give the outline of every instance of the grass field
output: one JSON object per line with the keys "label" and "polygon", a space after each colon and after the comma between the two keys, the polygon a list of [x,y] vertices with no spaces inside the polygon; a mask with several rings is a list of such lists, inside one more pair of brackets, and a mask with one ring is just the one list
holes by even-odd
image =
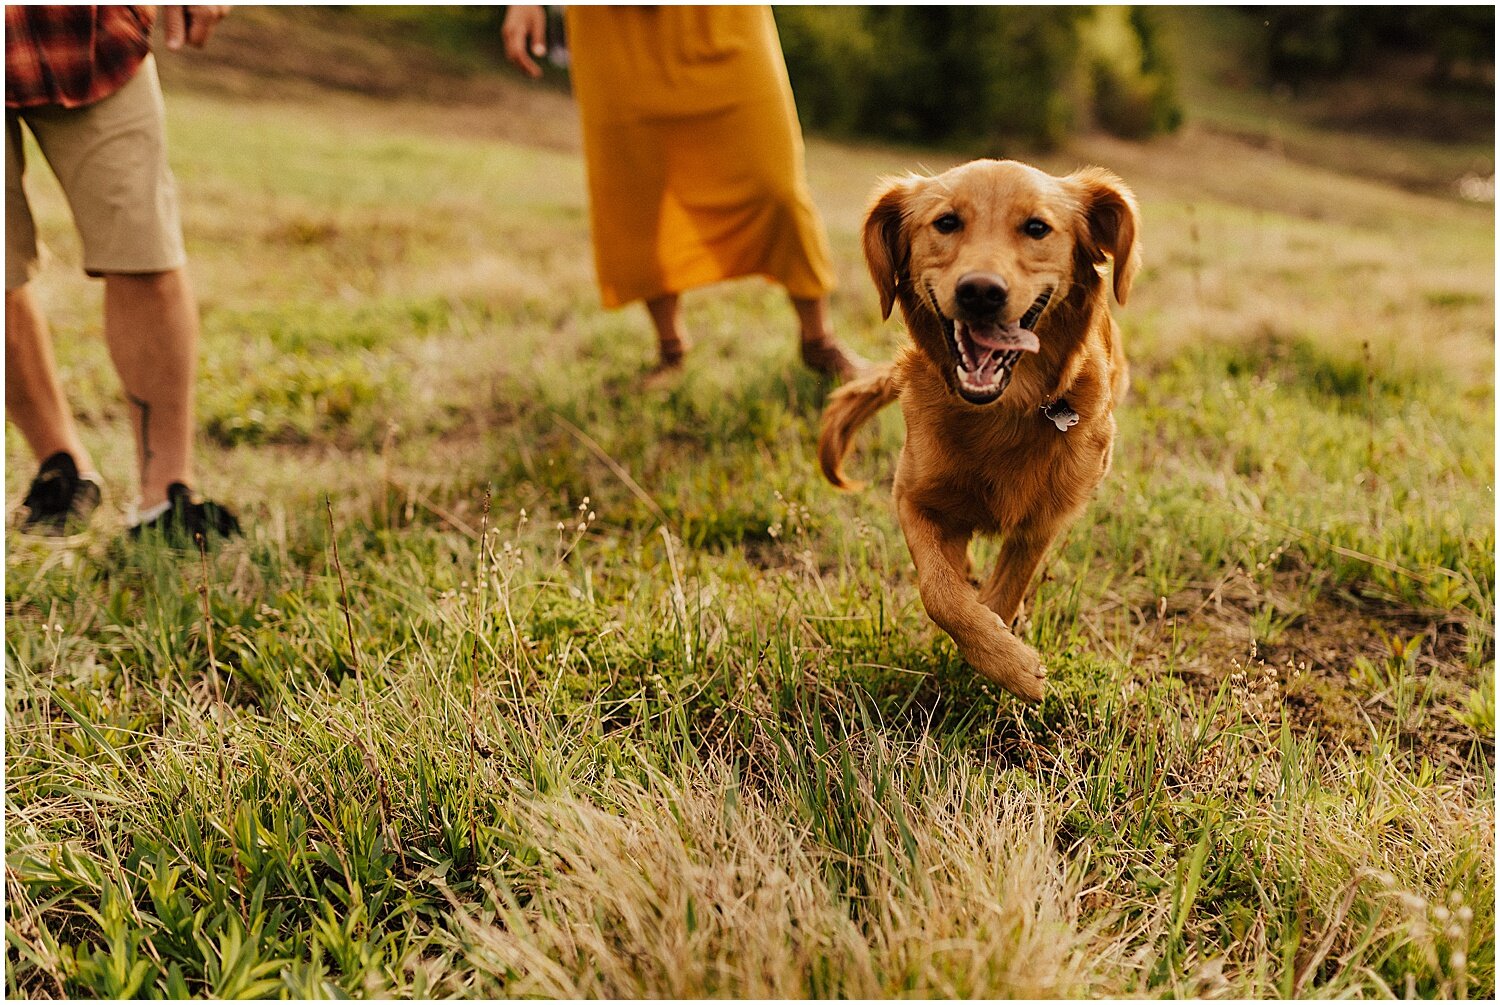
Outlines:
{"label": "grass field", "polygon": [[[226,24],[224,63],[164,61],[171,138],[205,327],[199,392],[202,488],[241,507],[248,535],[205,558],[125,546],[117,540],[131,479],[129,429],[61,198],[43,170],[32,173],[33,204],[57,256],[38,281],[85,433],[107,480],[106,516],[86,547],[58,553],[6,538],[6,992],[13,996],[1494,996],[1494,209],[1298,161],[1200,126],[1143,147],[1094,137],[1034,160],[1057,171],[1102,162],[1134,184],[1143,205],[1147,265],[1121,318],[1135,375],[1110,478],[1046,565],[1025,631],[1051,668],[1048,699],[1028,708],[977,680],[923,613],[885,489],[902,432],[894,410],[868,431],[849,467],[876,487],[838,495],[817,475],[812,446],[824,388],[795,362],[795,319],[777,290],[748,280],[686,299],[698,345],[678,386],[643,392],[638,380],[652,353],[644,311],[603,312],[593,289],[580,158],[566,100],[485,78],[487,105],[379,99],[234,70],[263,14],[243,10]],[[904,336],[879,316],[856,246],[863,198],[881,174],[954,163],[952,154],[813,142],[808,169],[837,257],[836,327],[866,356],[888,357]],[[20,498],[34,462],[7,432],[6,498]]]}

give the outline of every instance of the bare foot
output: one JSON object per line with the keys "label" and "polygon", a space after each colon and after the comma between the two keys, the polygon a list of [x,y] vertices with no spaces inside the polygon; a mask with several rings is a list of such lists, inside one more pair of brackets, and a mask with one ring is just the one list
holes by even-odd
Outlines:
{"label": "bare foot", "polygon": [[646,389],[651,390],[673,386],[682,373],[686,349],[682,342],[659,345],[659,360],[647,371],[643,379],[643,384]]}
{"label": "bare foot", "polygon": [[869,365],[867,361],[845,348],[833,337],[824,337],[820,339],[801,342],[801,356],[804,364],[814,371],[833,378],[841,382],[850,380]]}

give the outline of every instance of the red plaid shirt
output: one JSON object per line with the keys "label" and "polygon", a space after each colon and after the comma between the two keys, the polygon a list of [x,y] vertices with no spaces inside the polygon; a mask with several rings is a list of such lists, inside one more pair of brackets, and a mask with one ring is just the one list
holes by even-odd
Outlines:
{"label": "red plaid shirt", "polygon": [[129,81],[150,50],[150,35],[156,12],[153,6],[5,6],[5,104],[10,109],[52,104],[70,108],[91,104],[109,96]]}

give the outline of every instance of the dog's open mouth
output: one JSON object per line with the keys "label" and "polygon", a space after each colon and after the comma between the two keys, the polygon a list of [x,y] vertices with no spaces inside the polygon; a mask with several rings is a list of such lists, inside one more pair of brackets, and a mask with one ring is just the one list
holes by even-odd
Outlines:
{"label": "dog's open mouth", "polygon": [[1015,365],[1023,353],[1034,353],[1040,350],[1040,339],[1031,329],[1050,300],[1051,291],[1047,290],[1039,296],[1025,315],[1015,322],[978,324],[949,318],[939,313],[956,360],[955,370],[958,391],[963,398],[972,404],[983,405],[997,400],[1007,388]]}

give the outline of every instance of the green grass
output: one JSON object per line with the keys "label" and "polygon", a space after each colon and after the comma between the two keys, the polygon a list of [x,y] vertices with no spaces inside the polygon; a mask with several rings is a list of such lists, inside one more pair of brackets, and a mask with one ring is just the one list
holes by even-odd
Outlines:
{"label": "green grass", "polygon": [[[36,172],[33,202],[59,254],[40,279],[67,379],[111,500],[94,540],[74,552],[42,551],[11,534],[6,558],[7,989],[14,996],[1449,996],[1494,997],[1493,227],[1490,211],[1286,163],[1207,140],[1140,148],[1092,138],[1044,161],[1056,170],[1094,159],[1116,168],[1141,192],[1149,262],[1121,319],[1135,373],[1111,478],[1047,563],[1026,630],[1052,670],[1047,701],[1028,709],[983,684],[923,615],[885,491],[840,496],[819,480],[812,445],[824,389],[795,362],[792,313],[776,290],[746,281],[687,298],[697,349],[676,388],[640,390],[651,342],[643,313],[596,307],[577,154],[421,127],[421,109],[337,96],[279,104],[187,90],[168,93],[171,136],[205,322],[200,394],[203,488],[242,507],[248,536],[201,560],[114,541],[131,487],[129,430],[98,331],[98,291],[78,275],[61,196]],[[861,200],[878,176],[942,157],[813,142],[809,168],[837,258],[836,326],[864,354],[886,357],[903,336],[878,320],[856,244]],[[902,429],[894,411],[868,429],[850,468],[886,485]],[[17,436],[7,436],[7,493],[17,499],[33,465]]]}

